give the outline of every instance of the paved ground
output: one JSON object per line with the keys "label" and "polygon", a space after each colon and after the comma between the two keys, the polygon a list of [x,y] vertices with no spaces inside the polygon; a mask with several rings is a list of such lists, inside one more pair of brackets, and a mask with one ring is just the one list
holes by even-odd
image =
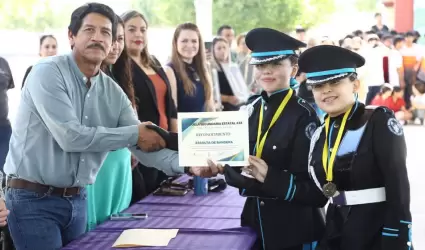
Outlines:
{"label": "paved ground", "polygon": [[425,143],[425,127],[421,126],[405,126],[405,131],[408,148],[408,170],[411,188],[411,210],[413,218],[413,237],[416,250],[425,250],[425,197],[424,193],[425,189],[424,187],[425,179],[425,148],[423,143]]}
{"label": "paved ground", "polygon": [[[413,235],[415,247],[416,250],[425,250],[425,184],[425,126],[405,126],[405,132],[408,148],[408,169],[411,187],[411,209],[413,216]],[[10,117],[12,121],[14,119],[17,107],[19,104],[21,84],[22,78],[26,68],[34,62],[34,58],[19,58],[9,58],[17,87],[9,92]]]}

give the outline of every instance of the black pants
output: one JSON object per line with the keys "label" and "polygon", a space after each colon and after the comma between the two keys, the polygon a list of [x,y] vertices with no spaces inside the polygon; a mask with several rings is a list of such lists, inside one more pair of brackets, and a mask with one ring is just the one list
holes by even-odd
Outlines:
{"label": "black pants", "polygon": [[147,167],[140,164],[139,163],[139,168],[143,176],[145,183],[145,189],[148,195],[150,194],[157,189],[162,182],[168,178],[166,174],[159,170],[155,168]]}
{"label": "black pants", "polygon": [[156,169],[147,167],[140,164],[132,170],[132,194],[131,205],[141,200],[154,191],[158,188],[162,181],[168,178],[163,172]]}
{"label": "black pants", "polygon": [[368,92],[366,98],[366,103],[364,104],[369,105],[370,105],[374,98],[380,91],[381,87],[379,86],[372,86],[368,87]]}
{"label": "black pants", "polygon": [[[261,239],[257,239],[257,240],[253,246],[252,246],[251,250],[305,250],[304,245],[302,245],[286,248],[276,248],[272,246],[271,245],[268,249],[266,245],[266,249],[263,249],[262,241]],[[313,249],[307,249],[310,250],[315,250]]]}
{"label": "black pants", "polygon": [[145,197],[147,196],[147,195],[144,178],[139,168],[139,166],[136,166],[132,171],[132,197],[130,205],[131,205],[139,201]]}
{"label": "black pants", "polygon": [[404,79],[405,81],[404,96],[404,100],[406,104],[406,107],[408,110],[411,106],[411,99],[410,99],[413,93],[412,88],[416,82],[417,72],[412,69],[405,69]]}

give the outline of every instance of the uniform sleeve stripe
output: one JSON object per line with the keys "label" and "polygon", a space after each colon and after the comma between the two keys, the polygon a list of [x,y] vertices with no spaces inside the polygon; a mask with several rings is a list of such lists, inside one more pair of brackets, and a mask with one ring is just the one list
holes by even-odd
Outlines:
{"label": "uniform sleeve stripe", "polygon": [[289,187],[287,191],[286,198],[285,196],[285,200],[288,200],[290,196],[293,184],[293,175],[291,174]]}
{"label": "uniform sleeve stripe", "polygon": [[382,235],[384,236],[393,237],[397,237],[400,235],[398,234],[392,234],[383,232]]}
{"label": "uniform sleeve stripe", "polygon": [[385,228],[382,229],[384,230],[391,231],[395,231],[395,232],[399,231],[399,229]]}

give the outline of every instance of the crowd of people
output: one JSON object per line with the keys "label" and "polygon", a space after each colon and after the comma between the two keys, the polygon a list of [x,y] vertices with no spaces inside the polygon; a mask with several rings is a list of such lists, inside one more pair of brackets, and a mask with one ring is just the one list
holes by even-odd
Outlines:
{"label": "crowd of people", "polygon": [[[251,227],[257,232],[258,238],[253,249],[290,250],[312,249],[329,250],[412,250],[409,184],[406,169],[406,151],[402,123],[424,122],[425,108],[425,49],[416,43],[420,36],[417,32],[397,33],[381,23],[381,14],[376,15],[377,23],[368,32],[356,31],[336,42],[326,36],[319,39],[308,38],[308,31],[298,27],[293,37],[272,29],[258,28],[236,36],[230,25],[221,26],[212,42],[204,41],[198,27],[191,22],[178,25],[170,42],[172,50],[167,64],[163,66],[147,49],[149,23],[141,12],[129,11],[119,16],[105,4],[91,3],[77,8],[72,14],[68,30],[71,54],[57,55],[57,40],[49,34],[40,38],[40,61],[28,69],[23,80],[21,99],[16,120],[12,127],[7,118],[7,90],[14,87],[13,77],[6,61],[0,57],[0,166],[4,166],[5,193],[0,189],[0,224],[9,229],[15,249],[58,249],[150,194],[171,177],[184,174],[209,178],[222,173],[228,184],[239,189],[242,196],[248,197],[241,218],[241,225]],[[178,163],[178,149],[169,137],[155,131],[154,124],[170,134],[177,134],[177,112],[201,112],[235,111],[248,107],[249,115],[250,166],[232,168],[209,161],[207,167],[180,167]],[[330,204],[324,219],[322,209],[330,199]],[[240,175],[241,171],[252,178]]]}

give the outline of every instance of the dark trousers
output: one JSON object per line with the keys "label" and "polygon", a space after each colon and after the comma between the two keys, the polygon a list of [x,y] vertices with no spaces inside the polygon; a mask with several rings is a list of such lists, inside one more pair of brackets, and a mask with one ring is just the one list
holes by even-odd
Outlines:
{"label": "dark trousers", "polygon": [[[5,163],[6,157],[8,153],[9,149],[9,143],[12,131],[10,124],[6,124],[4,125],[0,125],[0,169],[3,173],[3,168]],[[3,176],[5,176],[4,173]]]}
{"label": "dark trousers", "polygon": [[405,69],[405,73],[404,77],[405,81],[404,96],[404,100],[406,104],[406,108],[409,109],[411,106],[411,99],[410,99],[413,93],[412,88],[412,86],[414,86],[416,82],[417,72],[412,69]]}
{"label": "dark trousers", "polygon": [[305,244],[292,247],[284,248],[276,248],[272,246],[268,247],[266,245],[266,249],[263,249],[262,241],[259,237],[253,246],[252,246],[251,250],[316,250],[316,244]]}
{"label": "dark trousers", "polygon": [[366,103],[364,104],[369,105],[370,105],[375,96],[380,92],[381,87],[379,86],[369,86],[368,88],[368,92],[366,98]]}
{"label": "dark trousers", "polygon": [[140,164],[132,170],[132,175],[133,185],[132,192],[133,190],[131,204],[133,204],[141,200],[151,193],[157,189],[162,182],[169,177],[161,171],[154,168],[147,167]]}

